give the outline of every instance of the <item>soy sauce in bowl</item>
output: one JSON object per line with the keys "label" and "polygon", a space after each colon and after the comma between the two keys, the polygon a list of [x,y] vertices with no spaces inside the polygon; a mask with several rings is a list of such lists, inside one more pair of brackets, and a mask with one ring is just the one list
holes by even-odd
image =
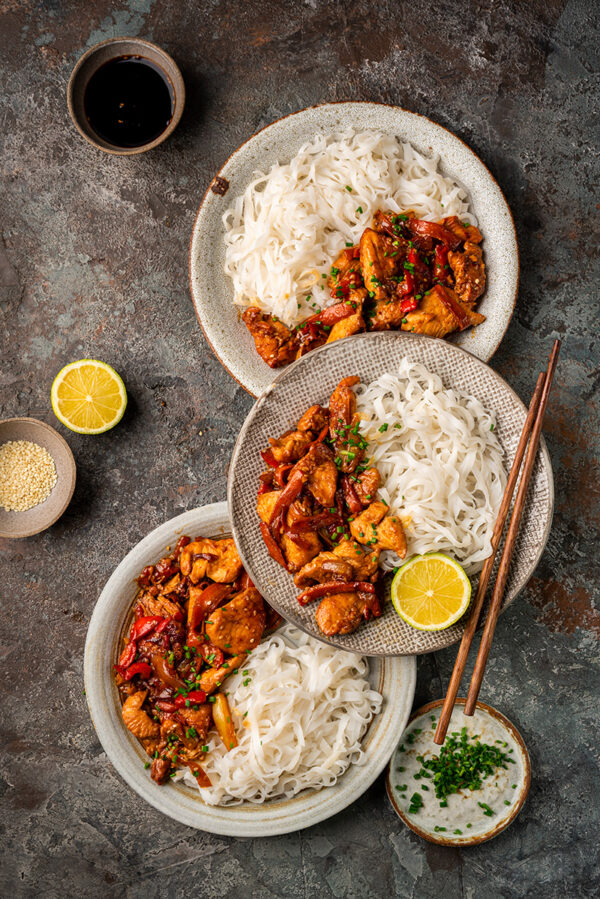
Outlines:
{"label": "soy sauce in bowl", "polygon": [[174,106],[174,92],[169,79],[164,71],[152,61],[141,56],[126,55],[110,59],[98,68],[91,77],[85,89],[84,98],[85,114],[90,126],[100,138],[118,147],[127,148],[140,147],[153,141],[165,131],[173,118]]}

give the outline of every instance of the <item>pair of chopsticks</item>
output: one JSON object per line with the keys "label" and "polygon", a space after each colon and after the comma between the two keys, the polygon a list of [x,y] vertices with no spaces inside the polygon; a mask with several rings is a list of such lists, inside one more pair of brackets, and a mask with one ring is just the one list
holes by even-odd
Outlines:
{"label": "pair of chopsticks", "polygon": [[443,744],[483,605],[488,585],[524,457],[525,461],[503,550],[467,698],[464,709],[465,715],[470,716],[474,714],[508,578],[511,560],[525,504],[528,487],[536,458],[548,399],[560,348],[560,340],[555,340],[546,371],[539,374],[515,456],[491,539],[492,551],[484,563],[470,617],[465,628],[442,710],[434,737],[434,744]]}

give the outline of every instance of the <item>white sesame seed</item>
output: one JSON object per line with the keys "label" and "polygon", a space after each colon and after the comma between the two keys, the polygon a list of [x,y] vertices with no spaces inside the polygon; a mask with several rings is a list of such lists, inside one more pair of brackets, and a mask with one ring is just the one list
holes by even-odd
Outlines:
{"label": "white sesame seed", "polygon": [[57,481],[56,467],[53,458],[46,449],[32,442],[31,441],[8,441],[0,446],[0,504],[6,511],[25,511],[38,505],[48,498]]}

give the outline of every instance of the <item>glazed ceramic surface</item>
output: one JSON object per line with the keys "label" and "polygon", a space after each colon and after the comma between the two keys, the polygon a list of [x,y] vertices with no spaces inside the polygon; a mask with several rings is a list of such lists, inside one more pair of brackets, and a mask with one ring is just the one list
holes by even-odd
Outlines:
{"label": "glazed ceramic surface", "polygon": [[279,120],[248,139],[227,161],[216,176],[229,183],[228,191],[222,195],[215,178],[207,191],[196,218],[190,245],[189,271],[192,296],[198,318],[211,347],[227,370],[254,396],[261,394],[273,380],[275,374],[257,354],[251,337],[240,317],[240,307],[234,306],[232,280],[224,274],[224,230],[222,216],[259,170],[266,173],[275,162],[286,163],[318,132],[328,134],[349,128],[377,130],[397,136],[428,156],[439,155],[441,170],[464,186],[484,237],[487,289],[477,309],[487,317],[482,325],[451,337],[451,341],[465,348],[484,361],[489,360],[502,340],[514,309],[519,275],[518,249],[512,215],[498,184],[483,163],[459,138],[427,118],[396,107],[366,102],[345,102],[311,107]]}
{"label": "glazed ceramic surface", "polygon": [[[407,737],[413,732],[420,740],[425,729],[434,732],[443,702],[441,698],[414,712],[389,765],[386,786],[389,800],[397,814],[410,829],[428,841],[448,846],[469,846],[488,841],[506,829],[517,817],[526,799],[531,784],[531,767],[528,751],[518,730],[507,718],[491,706],[478,702],[476,708],[477,719],[476,731],[483,725],[493,729],[494,735],[501,738],[500,748],[514,761],[500,775],[506,782],[507,805],[500,799],[493,803],[492,816],[485,815],[477,802],[485,800],[485,778],[482,782],[482,792],[465,790],[448,797],[448,812],[440,810],[440,815],[447,814],[452,818],[452,809],[460,810],[461,805],[469,804],[468,820],[473,823],[471,829],[459,826],[460,834],[444,817],[445,829],[436,831],[430,820],[426,822],[423,810],[412,814],[408,811],[411,796],[425,784],[429,789],[421,794],[426,807],[430,808],[440,801],[434,797],[432,780],[417,780],[406,774],[412,766],[407,760],[411,748]],[[456,720],[464,710],[465,698],[458,698],[448,730],[449,734],[458,727]],[[441,747],[432,745],[425,756],[438,755]],[[490,743],[490,739],[482,736],[481,741]]]}
{"label": "glazed ceramic surface", "polygon": [[[467,617],[446,630],[435,633],[415,630],[399,618],[390,602],[386,602],[382,617],[362,626],[352,634],[329,639],[322,636],[315,621],[315,604],[300,607],[292,578],[268,553],[260,532],[256,504],[259,476],[265,467],[259,452],[269,446],[268,438],[278,436],[293,427],[304,412],[314,403],[326,405],[334,388],[343,377],[358,375],[367,384],[385,372],[396,372],[403,357],[421,363],[441,378],[445,386],[476,397],[497,416],[497,436],[505,452],[505,468],[508,474],[526,416],[526,408],[508,384],[486,364],[457,346],[425,336],[400,332],[374,332],[356,335],[349,346],[341,340],[318,348],[284,369],[271,386],[259,399],[245,421],[233,452],[228,478],[228,497],[235,539],[248,573],[268,601],[288,620],[326,642],[367,655],[394,655],[430,652],[452,644],[461,638]],[[551,525],[554,497],[552,470],[548,451],[542,439],[528,495],[505,594],[504,609],[512,602],[531,576],[544,549]]]}
{"label": "glazed ceramic surface", "polygon": [[416,678],[415,658],[376,660],[370,662],[370,682],[384,697],[383,710],[372,722],[363,740],[364,764],[351,766],[335,785],[321,790],[306,790],[291,799],[270,801],[260,805],[248,803],[227,807],[207,806],[195,790],[181,782],[160,786],[153,781],[144,767],[147,757],[140,745],[124,726],[113,671],[123,626],[137,590],[135,579],[144,566],[158,561],[168,545],[173,545],[181,534],[217,537],[232,533],[225,502],[185,512],[155,529],[129,552],[109,579],[97,603],[89,626],[85,650],[84,672],[87,701],[96,732],[110,760],[123,779],[143,798],[161,812],[187,825],[213,833],[248,837],[265,836],[296,831],[323,820],[348,806],[366,790],[384,768],[407,722],[412,705]]}
{"label": "glazed ceramic surface", "polygon": [[43,502],[26,511],[8,511],[0,506],[0,537],[21,538],[31,536],[46,529],[56,522],[65,511],[73,495],[76,479],[76,465],[70,448],[62,436],[46,423],[32,418],[14,418],[0,421],[0,445],[9,441],[29,441],[46,448],[54,460],[57,476],[57,481],[48,498]]}

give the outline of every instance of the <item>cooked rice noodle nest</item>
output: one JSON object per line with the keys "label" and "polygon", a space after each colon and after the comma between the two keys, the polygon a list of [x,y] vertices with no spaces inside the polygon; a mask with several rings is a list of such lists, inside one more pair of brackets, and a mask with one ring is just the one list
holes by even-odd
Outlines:
{"label": "cooked rice noodle nest", "polygon": [[[245,667],[225,681],[239,745],[227,753],[214,729],[206,740],[210,750],[201,765],[213,783],[211,788],[199,788],[203,800],[212,805],[234,805],[245,801],[260,803],[273,798],[289,798],[306,788],[316,789],[333,785],[351,764],[361,764],[364,754],[360,743],[371,720],[381,710],[382,696],[369,686],[367,660],[357,655],[329,647],[288,624],[285,629],[265,639],[248,657]],[[188,768],[177,772],[176,779],[199,787]]]}
{"label": "cooked rice noodle nest", "polygon": [[[450,553],[470,574],[479,571],[491,550],[491,536],[506,484],[502,447],[496,435],[496,418],[475,397],[444,387],[441,379],[421,364],[403,359],[396,373],[383,374],[370,384],[357,386],[358,409],[362,418],[361,431],[369,443],[369,457],[383,478],[379,494],[402,519],[405,525],[409,556],[435,551]],[[395,554],[388,551],[381,556],[382,567],[389,570],[402,563]]]}
{"label": "cooked rice noodle nest", "polygon": [[225,231],[225,273],[232,278],[235,303],[241,306],[255,305],[291,326],[332,302],[324,277],[345,244],[356,245],[377,209],[395,212],[413,208],[418,217],[433,221],[453,214],[473,224],[478,223],[470,212],[466,190],[439,171],[439,157],[422,155],[409,143],[402,143],[395,136],[374,131],[347,131],[326,136],[321,134],[302,146],[288,164],[274,164],[268,173],[259,172],[223,216]]}

